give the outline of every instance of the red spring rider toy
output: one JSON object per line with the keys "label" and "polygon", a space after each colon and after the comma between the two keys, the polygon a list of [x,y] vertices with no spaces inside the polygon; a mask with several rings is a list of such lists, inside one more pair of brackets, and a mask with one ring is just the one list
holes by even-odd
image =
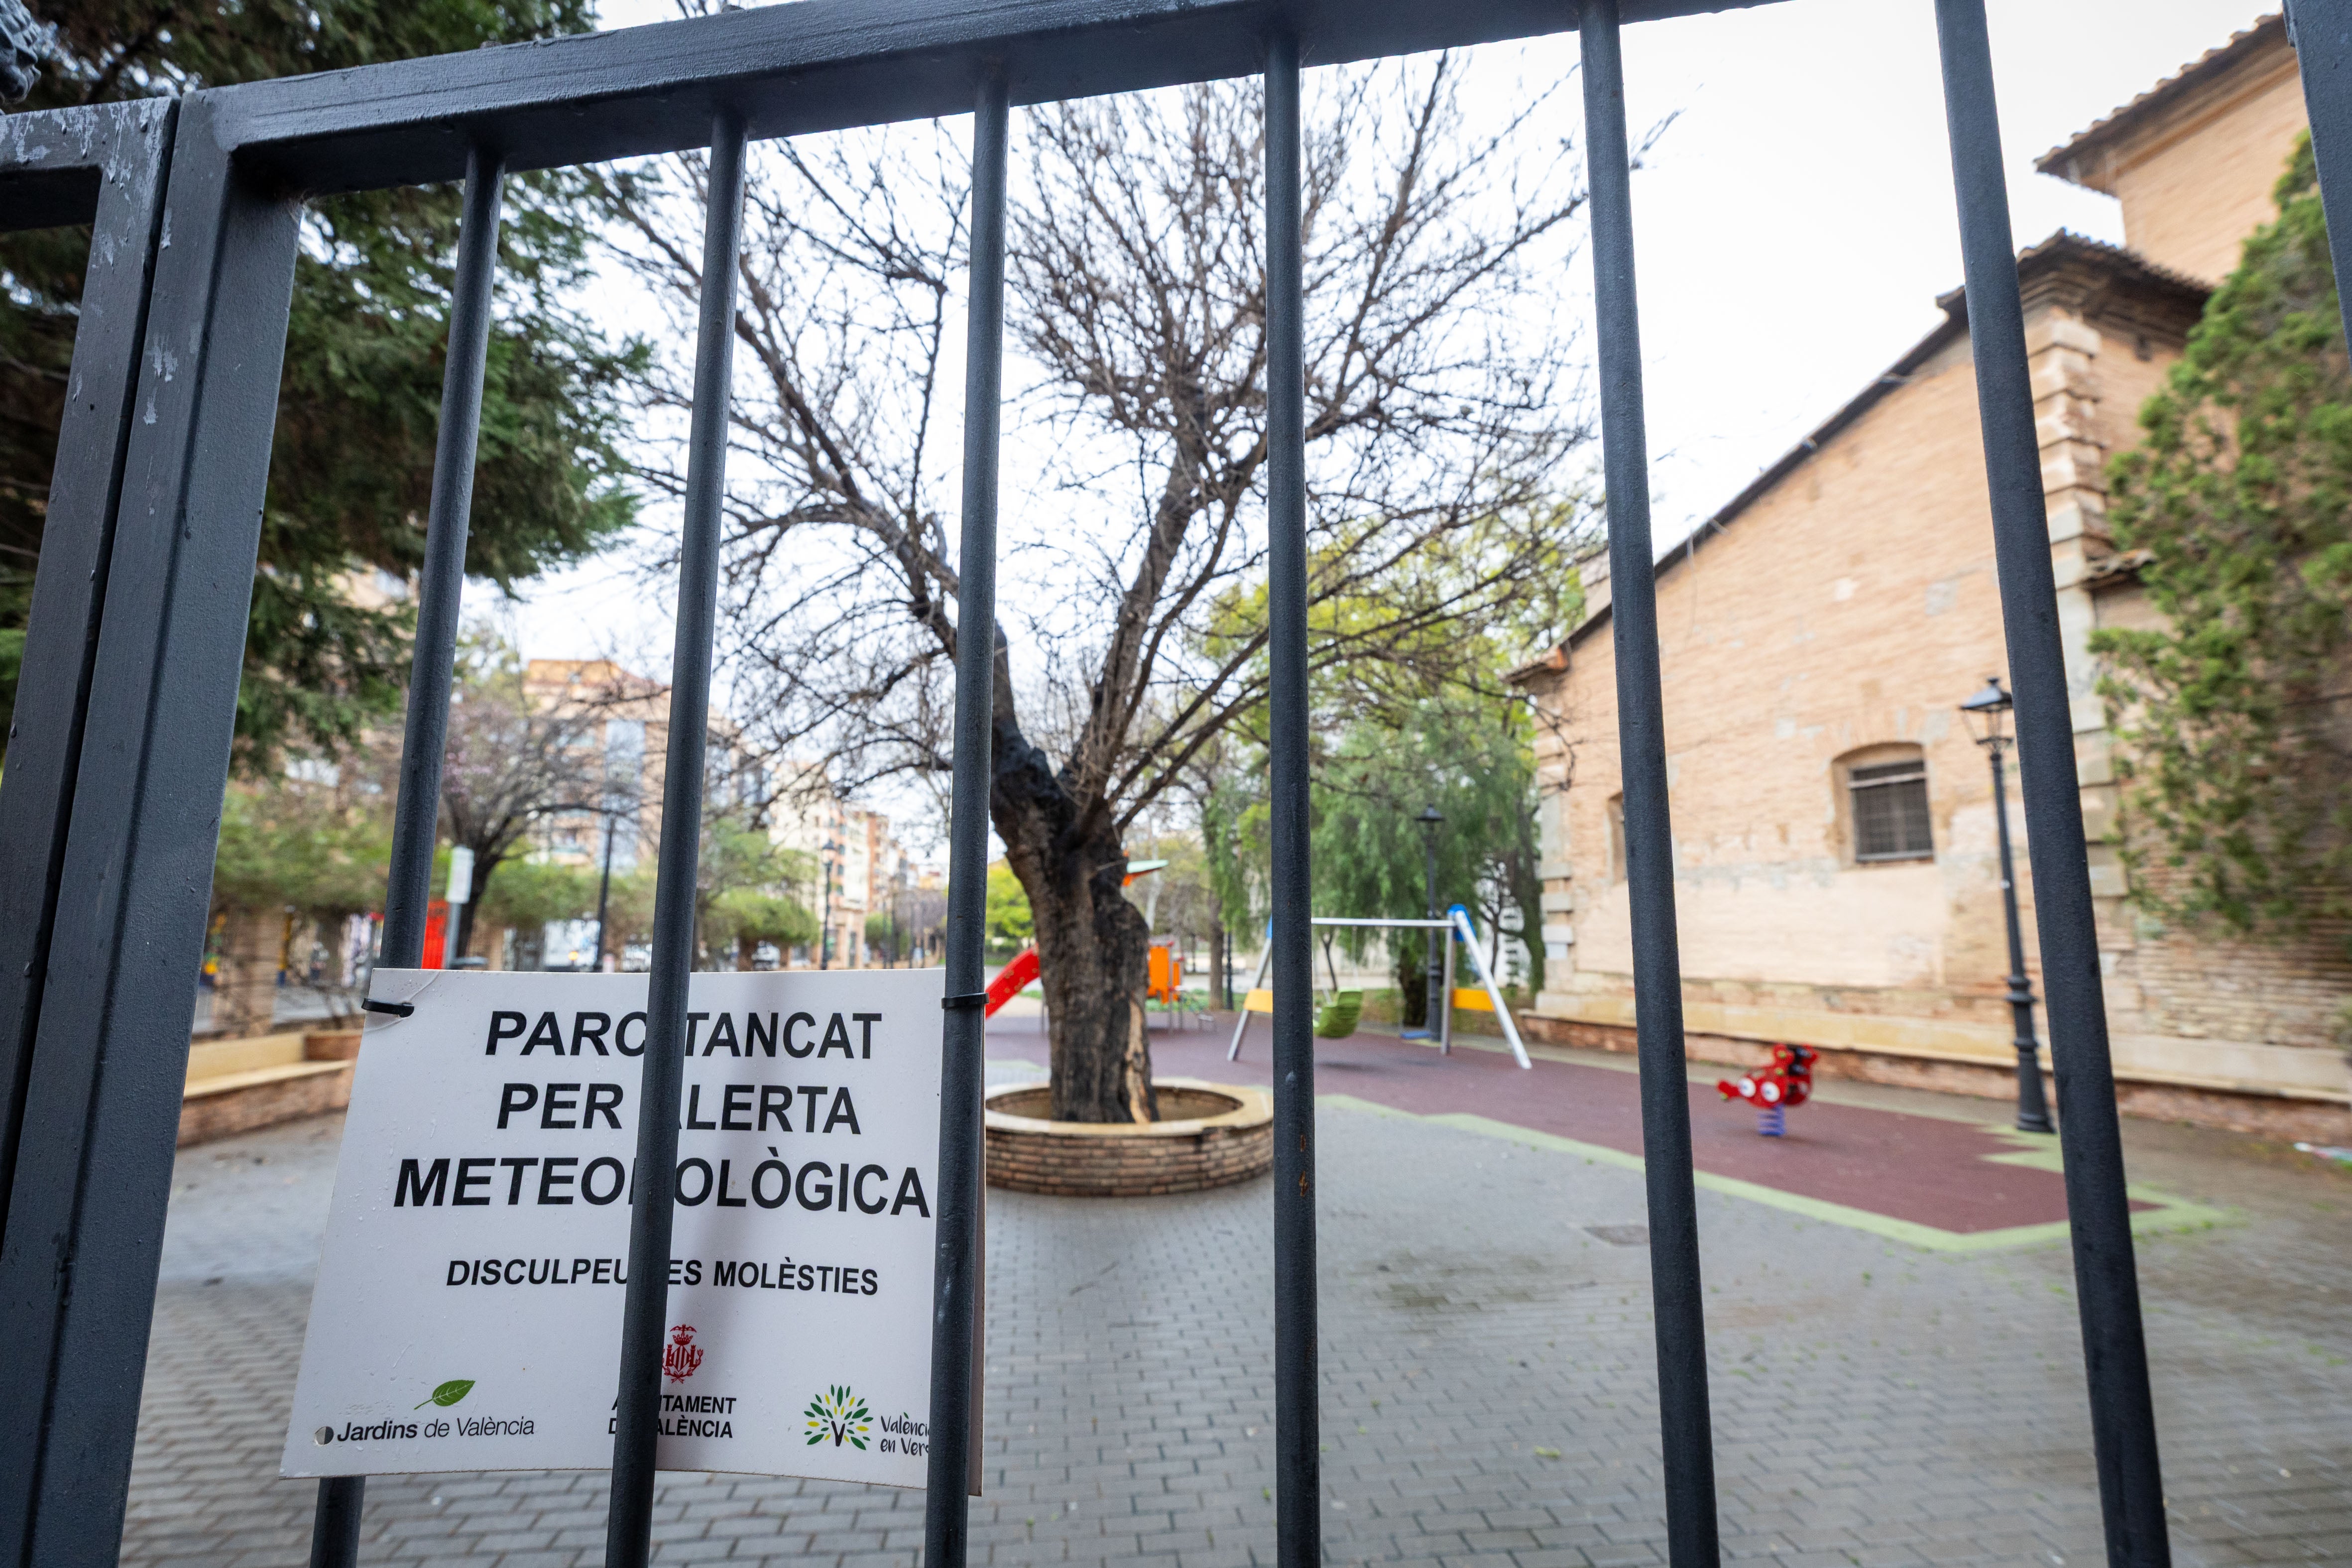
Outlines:
{"label": "red spring rider toy", "polygon": [[1775,1044],[1769,1066],[1745,1073],[1736,1080],[1718,1080],[1717,1089],[1727,1100],[1744,1100],[1758,1106],[1759,1136],[1784,1137],[1786,1110],[1804,1103],[1811,1091],[1811,1067],[1819,1053],[1807,1047]]}

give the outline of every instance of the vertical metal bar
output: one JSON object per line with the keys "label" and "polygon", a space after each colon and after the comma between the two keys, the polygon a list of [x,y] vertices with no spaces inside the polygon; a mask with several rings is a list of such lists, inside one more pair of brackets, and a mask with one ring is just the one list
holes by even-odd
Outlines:
{"label": "vertical metal bar", "polygon": [[0,1563],[59,1568],[113,1563],[117,1554],[141,1396],[223,790],[226,781],[296,252],[298,207],[292,195],[257,186],[233,165],[206,94],[183,100],[174,131],[165,217],[170,242],[157,251],[137,408],[124,474],[61,880],[75,895],[58,900],[0,1274]]}
{"label": "vertical metal bar", "polygon": [[1585,0],[1580,20],[1597,313],[1597,338],[1610,548],[1627,878],[1631,900],[1637,1034],[1670,1562],[1677,1568],[1711,1568],[1720,1558],[1688,1101],[1651,526],[1645,425],[1618,0]]}
{"label": "vertical metal bar", "polygon": [[[2289,38],[2298,60],[2335,273],[2338,279],[2352,278],[2352,0],[2292,0],[2286,8]],[[2352,336],[2352,289],[2339,289],[2339,304],[2348,336]]]}
{"label": "vertical metal bar", "polygon": [[744,173],[745,132],[740,112],[722,107],[713,123],[687,485],[682,508],[680,571],[645,1044],[637,1103],[638,1130],[606,1556],[609,1568],[643,1568],[647,1561],[656,1476],[662,1348],[666,1327],[684,1040],[694,951],[694,903],[704,784]]}
{"label": "vertical metal bar", "polygon": [[1301,66],[1297,35],[1279,31],[1269,39],[1265,79],[1269,579],[1272,1047],[1275,1162],[1275,1311],[1277,1560],[1283,1568],[1313,1568],[1321,1563],[1314,1081],[1308,731],[1302,223]]}
{"label": "vertical metal bar", "polygon": [[[161,220],[174,105],[151,100],[93,107],[86,116],[102,129],[83,150],[109,172],[98,186],[89,251],[12,720],[5,775],[0,773],[0,1233],[5,1233],[10,1188],[46,977],[124,466],[129,447],[151,277]],[[53,138],[68,146],[18,145],[17,153],[60,163],[74,142],[61,132]]]}
{"label": "vertical metal bar", "polygon": [[950,859],[944,982],[949,1006],[943,1017],[929,1421],[924,1558],[932,1568],[963,1568],[968,1552],[969,1477],[975,1458],[971,1431],[975,1366],[972,1328],[981,1297],[985,1012],[976,1002],[984,990],[985,901],[992,768],[992,714],[996,662],[994,603],[1010,89],[1003,74],[991,71],[978,85],[973,132],[971,213]]}
{"label": "vertical metal bar", "polygon": [[2105,1535],[2110,1563],[2164,1568],[2169,1552],[2116,1110],[2040,458],[1983,0],[1936,0],[1964,267],[1966,295],[2013,697],[2030,859],[2059,1105],[2060,1131]]}
{"label": "vertical metal bar", "polygon": [[[502,199],[502,159],[477,145],[469,150],[453,289],[439,424],[386,894],[381,963],[386,968],[421,966],[460,609]],[[333,1477],[320,1481],[310,1558],[312,1568],[350,1568],[356,1561],[365,1477]]]}

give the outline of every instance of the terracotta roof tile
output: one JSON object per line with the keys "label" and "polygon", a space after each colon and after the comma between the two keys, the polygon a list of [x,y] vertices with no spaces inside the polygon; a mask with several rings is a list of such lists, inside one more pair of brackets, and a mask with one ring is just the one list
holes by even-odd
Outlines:
{"label": "terracotta roof tile", "polygon": [[2033,167],[2039,172],[2080,184],[2069,169],[2082,154],[2112,141],[2135,123],[2187,89],[2217,75],[2239,59],[2284,35],[2285,27],[2284,12],[2268,15],[2120,107],[2037,159]]}

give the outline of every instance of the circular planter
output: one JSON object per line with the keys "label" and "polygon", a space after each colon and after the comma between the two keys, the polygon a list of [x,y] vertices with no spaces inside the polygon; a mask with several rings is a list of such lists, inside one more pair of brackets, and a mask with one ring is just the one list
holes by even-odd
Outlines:
{"label": "circular planter", "polygon": [[986,1181],[994,1187],[1057,1195],[1115,1196],[1183,1193],[1238,1183],[1265,1173],[1272,1165],[1272,1107],[1269,1094],[1259,1089],[1172,1077],[1153,1080],[1162,1120],[1150,1123],[1082,1123],[1046,1120],[1051,1092],[1045,1085],[1012,1085],[992,1090],[985,1099]]}

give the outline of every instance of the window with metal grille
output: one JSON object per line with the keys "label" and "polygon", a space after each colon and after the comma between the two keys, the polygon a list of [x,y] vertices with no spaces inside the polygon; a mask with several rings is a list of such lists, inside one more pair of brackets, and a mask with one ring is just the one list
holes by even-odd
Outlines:
{"label": "window with metal grille", "polygon": [[1850,768],[1848,777],[1857,862],[1932,858],[1934,851],[1924,759],[1915,759]]}

